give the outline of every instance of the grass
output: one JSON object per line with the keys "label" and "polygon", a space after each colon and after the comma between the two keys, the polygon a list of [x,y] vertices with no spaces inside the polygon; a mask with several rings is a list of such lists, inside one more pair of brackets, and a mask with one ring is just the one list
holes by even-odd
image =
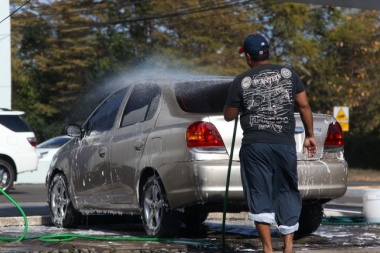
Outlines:
{"label": "grass", "polygon": [[348,173],[348,180],[351,181],[380,181],[380,170],[370,169],[363,169],[353,168],[349,168]]}

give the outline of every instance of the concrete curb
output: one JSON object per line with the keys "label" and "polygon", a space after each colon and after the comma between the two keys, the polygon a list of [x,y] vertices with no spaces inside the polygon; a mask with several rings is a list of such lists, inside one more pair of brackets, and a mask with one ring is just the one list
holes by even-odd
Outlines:
{"label": "concrete curb", "polygon": [[[5,218],[0,218],[0,227],[20,226],[24,226],[25,224],[25,222],[24,217],[3,217]],[[48,225],[52,225],[52,224],[50,216],[30,216],[28,217],[27,218],[29,227],[30,226],[35,226]]]}

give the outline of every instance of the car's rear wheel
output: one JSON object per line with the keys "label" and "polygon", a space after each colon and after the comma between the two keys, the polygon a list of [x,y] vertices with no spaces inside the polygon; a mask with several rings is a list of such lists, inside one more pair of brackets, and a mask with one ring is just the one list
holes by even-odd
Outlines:
{"label": "car's rear wheel", "polygon": [[318,203],[313,203],[315,204],[303,204],[302,209],[299,221],[299,228],[297,232],[296,230],[295,237],[297,239],[298,239],[308,235],[316,231],[319,227],[321,223],[323,216],[324,212],[322,211],[324,210],[322,205]]}
{"label": "car's rear wheel", "polygon": [[73,207],[67,185],[67,177],[63,174],[56,174],[50,184],[48,192],[48,202],[51,215],[51,219],[54,225],[58,227],[63,227],[67,228],[74,227],[79,223],[81,216],[79,212]]}
{"label": "car's rear wheel", "polygon": [[12,188],[15,178],[15,170],[13,166],[8,162],[2,159],[0,159],[0,186],[3,191],[7,192]]}
{"label": "car's rear wheel", "polygon": [[157,176],[151,176],[146,182],[143,187],[140,204],[141,210],[141,216],[144,228],[146,232],[149,236],[160,237],[172,237],[176,235],[180,227],[180,217],[178,211],[170,209],[167,199],[165,191],[162,185]]}

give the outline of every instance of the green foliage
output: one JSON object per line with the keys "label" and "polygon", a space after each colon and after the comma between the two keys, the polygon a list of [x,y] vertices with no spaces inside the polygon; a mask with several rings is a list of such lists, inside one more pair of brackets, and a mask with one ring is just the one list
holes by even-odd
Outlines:
{"label": "green foliage", "polygon": [[380,35],[378,31],[379,23],[377,11],[363,11],[345,16],[341,23],[336,26],[333,32],[329,34],[328,40],[334,45],[333,54],[338,65],[333,74],[331,80],[333,87],[336,92],[332,99],[335,103],[339,103],[350,107],[350,116],[353,120],[351,125],[353,133],[359,135],[379,131],[380,124],[379,117],[379,102],[380,82],[378,70],[380,66]]}

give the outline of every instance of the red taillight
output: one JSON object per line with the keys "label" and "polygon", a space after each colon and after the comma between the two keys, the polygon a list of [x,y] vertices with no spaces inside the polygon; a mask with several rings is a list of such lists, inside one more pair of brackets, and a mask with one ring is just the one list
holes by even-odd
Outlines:
{"label": "red taillight", "polygon": [[333,122],[332,124],[331,122],[328,128],[327,135],[326,139],[324,143],[325,149],[328,148],[332,148],[343,147],[344,143],[343,136],[343,132],[341,127],[339,123],[337,122]]}
{"label": "red taillight", "polygon": [[224,143],[218,131],[215,126],[211,123],[207,122],[195,122],[188,127],[187,130],[186,134],[187,144],[188,147],[224,147]]}
{"label": "red taillight", "polygon": [[36,147],[37,143],[36,138],[34,137],[28,137],[27,139],[30,144],[34,147]]}

